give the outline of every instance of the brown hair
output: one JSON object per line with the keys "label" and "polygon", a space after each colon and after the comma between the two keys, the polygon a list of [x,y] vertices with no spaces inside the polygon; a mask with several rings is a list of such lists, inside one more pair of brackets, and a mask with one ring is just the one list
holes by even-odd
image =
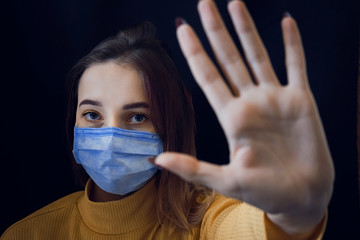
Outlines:
{"label": "brown hair", "polygon": [[[155,28],[151,23],[145,22],[135,27],[127,30],[121,31],[116,35],[105,40],[98,45],[87,55],[78,61],[69,73],[69,90],[67,124],[67,132],[69,149],[72,149],[73,139],[73,132],[77,102],[77,92],[79,81],[84,71],[94,64],[111,61],[121,64],[128,64],[138,71],[142,78],[147,91],[151,108],[151,117],[155,130],[162,140],[164,151],[173,151],[186,153],[195,156],[194,130],[195,126],[191,98],[186,90],[177,68],[162,44],[155,36]],[[171,224],[181,229],[188,230],[200,223],[213,195],[209,190],[184,181],[175,175],[163,169],[158,175],[158,193],[157,210],[159,221],[163,224],[167,225]],[[76,164],[73,158],[74,171],[80,183],[83,187],[89,177],[81,166]],[[200,203],[196,202],[199,196],[208,199]]]}

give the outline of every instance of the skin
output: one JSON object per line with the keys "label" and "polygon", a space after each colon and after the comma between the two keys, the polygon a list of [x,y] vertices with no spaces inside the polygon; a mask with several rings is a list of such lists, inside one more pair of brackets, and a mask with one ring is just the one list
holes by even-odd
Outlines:
{"label": "skin", "polygon": [[[76,126],[81,127],[91,127],[95,128],[114,127],[130,130],[145,131],[154,133],[155,131],[150,119],[150,108],[143,81],[138,72],[128,65],[120,65],[113,62],[105,62],[107,63],[97,64],[90,67],[84,72],[80,80],[78,90],[78,103],[76,115]],[[105,192],[98,186],[94,182],[89,197],[92,201],[101,202],[118,200],[129,195],[121,196]]]}
{"label": "skin", "polygon": [[[205,185],[221,193],[249,203],[263,210],[269,219],[283,230],[297,238],[304,239],[310,236],[323,219],[333,191],[334,169],[331,156],[317,108],[307,80],[305,57],[299,32],[295,20],[290,17],[284,17],[281,24],[284,38],[288,84],[282,87],[275,74],[265,48],[259,36],[245,4],[241,1],[231,1],[228,5],[228,10],[240,41],[245,52],[246,60],[241,57],[223,22],[213,0],[201,0],[198,4],[198,9],[204,30],[215,54],[219,66],[232,86],[231,90],[227,87],[218,70],[207,54],[193,29],[186,23],[179,26],[177,30],[177,36],[182,51],[195,79],[204,92],[216,114],[226,136],[230,152],[230,164],[220,166],[201,161],[187,155],[176,153],[164,153],[156,158],[155,164],[172,172],[187,180]],[[254,82],[250,77],[249,70],[255,77]],[[245,67],[244,60],[249,64],[250,70]]]}

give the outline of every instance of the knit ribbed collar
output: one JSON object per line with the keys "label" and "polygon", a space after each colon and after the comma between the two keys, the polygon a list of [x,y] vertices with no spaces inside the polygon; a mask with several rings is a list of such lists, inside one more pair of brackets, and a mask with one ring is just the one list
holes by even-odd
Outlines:
{"label": "knit ribbed collar", "polygon": [[85,193],[78,201],[78,207],[82,218],[86,225],[93,231],[104,234],[120,234],[132,231],[142,227],[147,224],[156,222],[155,204],[157,191],[155,177],[144,187],[133,194],[123,199],[115,201],[105,202],[94,202],[89,199],[89,194],[92,188],[93,180],[88,181],[85,189]]}

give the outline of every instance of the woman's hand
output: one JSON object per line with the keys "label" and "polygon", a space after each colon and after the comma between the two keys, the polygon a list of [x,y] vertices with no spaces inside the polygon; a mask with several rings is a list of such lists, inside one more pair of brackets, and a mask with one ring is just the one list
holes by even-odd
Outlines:
{"label": "woman's hand", "polygon": [[231,1],[227,7],[245,53],[247,62],[254,77],[253,81],[216,8],[214,1],[202,0],[198,6],[201,21],[221,69],[229,82],[230,89],[221,76],[219,72],[204,50],[197,36],[188,24],[182,24],[177,30],[179,43],[194,77],[206,95],[225,133],[230,148],[230,161],[229,165],[219,166],[199,161],[190,156],[176,153],[164,153],[157,158],[155,163],[187,180],[205,185],[223,194],[249,203],[264,210],[270,219],[288,233],[293,234],[311,231],[323,218],[332,193],[334,172],[331,156],[316,105],[307,81],[306,66],[300,35],[295,22],[291,17],[283,17],[282,26],[285,47],[288,84],[284,87],[278,81],[264,46],[244,3],[240,1]]}

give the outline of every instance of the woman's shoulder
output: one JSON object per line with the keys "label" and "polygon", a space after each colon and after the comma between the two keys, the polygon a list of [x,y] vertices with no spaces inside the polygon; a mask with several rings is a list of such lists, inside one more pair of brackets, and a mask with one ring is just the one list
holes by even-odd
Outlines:
{"label": "woman's shoulder", "polygon": [[213,201],[211,202],[209,206],[208,211],[212,212],[213,211],[223,211],[226,209],[232,209],[237,207],[243,204],[243,202],[239,200],[225,196],[221,194],[217,193],[216,192],[214,198],[213,196]]}
{"label": "woman's shoulder", "polygon": [[24,220],[30,218],[35,217],[39,215],[45,214],[51,212],[63,209],[76,204],[76,203],[79,198],[80,197],[84,195],[84,191],[77,191],[79,192],[75,192],[63,197],[47,205],[26,217]]}
{"label": "woman's shoulder", "polygon": [[[77,202],[80,197],[84,195],[84,191],[80,191],[68,195],[57,200],[47,205],[15,223],[6,230],[1,237],[1,240],[10,239],[26,239],[26,236],[32,235],[41,228],[47,228],[55,222],[61,223],[61,221],[66,221],[70,215],[73,215],[74,211],[78,211],[77,208]],[[23,236],[24,238],[20,237]]]}
{"label": "woman's shoulder", "polygon": [[206,238],[207,239],[238,239],[239,235],[241,239],[255,239],[255,236],[263,236],[258,239],[265,239],[265,230],[263,224],[263,211],[253,206],[239,200],[225,196],[217,193],[206,212],[202,224],[202,231]]}

